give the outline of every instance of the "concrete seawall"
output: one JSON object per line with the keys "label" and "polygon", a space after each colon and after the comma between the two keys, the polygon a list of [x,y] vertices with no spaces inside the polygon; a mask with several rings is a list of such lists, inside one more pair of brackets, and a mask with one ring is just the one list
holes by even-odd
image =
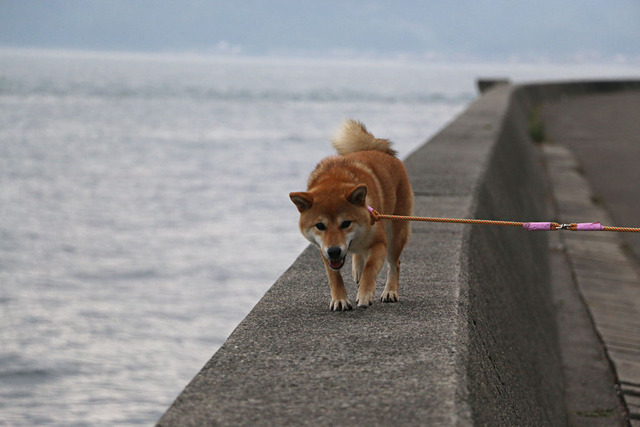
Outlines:
{"label": "concrete seawall", "polygon": [[[328,311],[329,292],[324,269],[316,249],[309,247],[278,280],[166,412],[158,425],[257,425],[366,423],[376,425],[566,425],[562,368],[554,306],[551,295],[547,234],[508,227],[413,223],[413,237],[403,257],[399,303],[391,304],[375,303],[370,309],[339,313]],[[532,143],[528,129],[531,111],[541,102],[569,95],[639,87],[637,82],[590,82],[518,86],[503,84],[490,88],[453,122],[405,161],[415,192],[415,215],[539,221],[551,219],[551,199],[538,148]],[[356,292],[348,264],[343,273],[351,300]],[[384,273],[380,275],[377,292],[381,292]]]}

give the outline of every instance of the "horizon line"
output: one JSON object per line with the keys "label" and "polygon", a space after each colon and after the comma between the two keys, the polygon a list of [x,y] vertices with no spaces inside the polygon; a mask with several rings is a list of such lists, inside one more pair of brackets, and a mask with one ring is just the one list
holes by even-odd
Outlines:
{"label": "horizon line", "polygon": [[338,49],[321,52],[312,51],[275,49],[264,53],[250,53],[239,51],[228,51],[215,48],[209,49],[153,50],[93,49],[63,47],[19,46],[0,44],[0,54],[10,53],[63,55],[74,56],[93,56],[108,57],[113,56],[154,59],[244,60],[289,60],[348,63],[374,62],[384,64],[457,64],[529,64],[570,65],[591,64],[640,65],[640,55],[634,56],[615,54],[604,56],[598,53],[578,53],[567,56],[552,56],[532,53],[517,55],[498,55],[490,57],[477,55],[457,54],[445,54],[434,52],[414,53],[396,52],[383,54],[346,49]]}

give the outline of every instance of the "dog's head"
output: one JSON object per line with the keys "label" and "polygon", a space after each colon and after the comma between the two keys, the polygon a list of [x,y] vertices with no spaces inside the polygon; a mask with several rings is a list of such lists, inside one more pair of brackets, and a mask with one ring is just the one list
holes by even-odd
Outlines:
{"label": "dog's head", "polygon": [[363,184],[358,185],[350,185],[343,188],[314,188],[307,192],[292,192],[289,196],[300,212],[300,219],[299,224],[301,232],[309,241],[317,246],[328,263],[333,270],[339,270],[344,264],[345,258],[349,249],[360,245],[369,233],[371,226],[370,214],[366,206],[367,187]]}

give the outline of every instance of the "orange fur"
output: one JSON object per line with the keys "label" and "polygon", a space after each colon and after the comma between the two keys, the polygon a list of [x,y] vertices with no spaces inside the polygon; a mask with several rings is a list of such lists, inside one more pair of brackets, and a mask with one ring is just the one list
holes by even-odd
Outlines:
{"label": "orange fur", "polygon": [[381,301],[392,302],[398,301],[400,255],[409,238],[410,230],[408,222],[376,223],[372,225],[367,206],[371,206],[379,212],[400,215],[411,215],[413,206],[413,194],[404,165],[395,155],[388,140],[375,138],[361,123],[352,120],[346,121],[332,143],[340,155],[324,158],[310,175],[306,192],[292,192],[289,196],[300,212],[299,226],[303,235],[319,248],[327,271],[331,293],[330,310],[350,310],[352,306],[348,298],[340,270],[348,253],[352,253],[352,274],[359,286],[356,301],[359,307],[368,307],[373,303],[376,278],[386,259],[389,264],[389,271],[385,288],[381,296]]}

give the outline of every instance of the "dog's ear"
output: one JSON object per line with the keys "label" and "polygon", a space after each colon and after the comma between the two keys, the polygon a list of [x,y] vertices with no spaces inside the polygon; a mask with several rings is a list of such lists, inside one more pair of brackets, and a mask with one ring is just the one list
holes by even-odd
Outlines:
{"label": "dog's ear", "polygon": [[304,192],[293,192],[288,195],[297,208],[301,213],[311,208],[313,201],[313,197],[310,193]]}
{"label": "dog's ear", "polygon": [[361,184],[351,189],[347,196],[347,200],[351,203],[355,205],[364,207],[366,202],[367,188],[366,184]]}

